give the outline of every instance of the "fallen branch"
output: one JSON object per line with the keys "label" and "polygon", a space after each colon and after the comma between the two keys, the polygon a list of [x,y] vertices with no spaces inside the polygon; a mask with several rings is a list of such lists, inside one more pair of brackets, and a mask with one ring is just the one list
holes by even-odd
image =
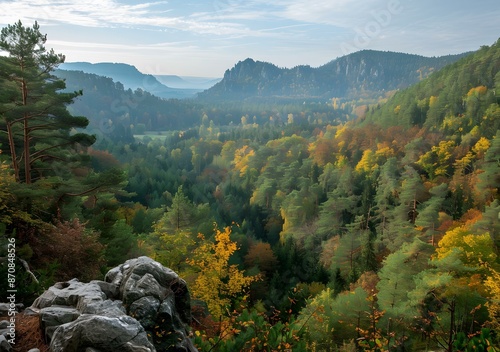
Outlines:
{"label": "fallen branch", "polygon": [[34,274],[30,269],[28,264],[24,259],[18,258],[19,260],[22,264],[27,273],[31,276],[32,280],[37,284],[39,284],[39,282],[35,275]]}

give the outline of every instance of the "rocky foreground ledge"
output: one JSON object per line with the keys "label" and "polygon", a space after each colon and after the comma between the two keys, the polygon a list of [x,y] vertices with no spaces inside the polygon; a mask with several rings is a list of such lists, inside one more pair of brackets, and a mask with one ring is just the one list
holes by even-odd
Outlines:
{"label": "rocky foreground ledge", "polygon": [[162,351],[197,352],[187,334],[187,328],[191,319],[189,293],[185,282],[173,271],[147,257],[139,257],[114,268],[107,273],[104,281],[92,281],[84,284],[75,279],[65,282],[56,283],[35,300],[32,306],[26,309],[26,313],[39,315],[43,332],[52,352],[145,352]]}

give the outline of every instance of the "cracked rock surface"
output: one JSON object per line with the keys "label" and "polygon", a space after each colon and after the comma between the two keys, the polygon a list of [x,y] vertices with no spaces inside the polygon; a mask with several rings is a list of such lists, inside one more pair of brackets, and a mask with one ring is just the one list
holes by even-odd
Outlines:
{"label": "cracked rock surface", "polygon": [[51,351],[56,352],[90,351],[101,352],[146,352],[161,351],[198,352],[187,336],[186,328],[190,322],[190,296],[185,282],[174,271],[147,257],[140,257],[128,261],[110,270],[103,281],[94,280],[89,283],[82,283],[75,279],[65,282],[56,283],[35,300],[30,310],[39,314],[46,339],[50,342]]}

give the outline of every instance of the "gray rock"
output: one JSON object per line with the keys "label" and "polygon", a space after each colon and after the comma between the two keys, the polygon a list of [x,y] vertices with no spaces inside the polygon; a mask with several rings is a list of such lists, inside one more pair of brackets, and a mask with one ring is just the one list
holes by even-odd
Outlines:
{"label": "gray rock", "polygon": [[50,340],[53,334],[57,327],[63,324],[68,323],[75,320],[80,316],[80,312],[75,308],[64,306],[52,306],[50,307],[46,307],[41,309],[40,313],[41,327],[44,332],[47,339]]}
{"label": "gray rock", "polygon": [[7,316],[8,316],[9,310],[10,309],[14,309],[12,310],[18,311],[17,306],[14,304],[12,304],[12,307],[10,303],[9,303],[0,303],[0,316],[4,317]]}
{"label": "gray rock", "polygon": [[55,305],[66,306],[72,306],[82,311],[84,310],[86,306],[94,302],[104,301],[107,297],[107,296],[96,283],[82,283],[76,279],[65,282],[60,282],[52,286],[33,302],[32,307],[35,308],[39,308],[39,309]]}
{"label": "gray rock", "polygon": [[108,300],[102,301],[97,301],[93,302],[86,306],[82,313],[87,314],[92,314],[103,315],[113,317],[117,317],[122,316],[127,314],[126,310],[124,306],[120,300]]}
{"label": "gray rock", "polygon": [[155,326],[158,314],[158,310],[160,307],[160,299],[150,296],[140,298],[132,303],[129,309],[129,314],[140,322],[143,327],[147,330],[151,329]]}
{"label": "gray rock", "polygon": [[81,315],[77,320],[60,326],[55,332],[51,342],[50,347],[52,352],[78,352],[86,348],[92,348],[102,352],[156,352],[155,348],[149,341],[146,332],[137,320],[129,316],[124,316],[116,318],[94,315]]}
{"label": "gray rock", "polygon": [[94,280],[89,283],[93,284],[97,284],[106,295],[108,299],[115,299],[118,297],[119,293],[119,289],[118,285],[108,282],[98,280]]}
{"label": "gray rock", "polygon": [[147,296],[151,296],[161,300],[165,298],[167,293],[166,287],[161,286],[152,274],[146,273],[142,276],[132,273],[121,286],[122,289],[121,294],[124,302],[127,306],[139,299]]}
{"label": "gray rock", "polygon": [[123,271],[122,271],[125,264],[116,267],[109,270],[105,276],[105,282],[107,282],[115,285],[119,287],[122,281],[123,275]]}
{"label": "gray rock", "polygon": [[105,277],[105,281],[116,284],[120,287],[120,294],[124,294],[124,290],[127,286],[127,282],[131,277],[133,281],[136,281],[147,274],[152,275],[161,287],[168,287],[174,281],[179,279],[179,276],[173,271],[148,257],[143,256],[138,258],[128,260],[123,264],[109,271]]}
{"label": "gray rock", "polygon": [[0,335],[0,352],[8,352],[12,350],[12,348],[10,344],[8,342],[6,337],[2,335]]}
{"label": "gray rock", "polygon": [[159,318],[167,324],[174,324],[175,322],[175,304],[174,297],[170,296],[162,302],[160,307],[158,311]]}
{"label": "gray rock", "polygon": [[31,316],[38,316],[40,314],[40,310],[41,309],[30,306],[32,307],[27,307],[23,312],[24,315]]}
{"label": "gray rock", "polygon": [[105,275],[105,281],[94,280],[89,283],[82,283],[75,279],[55,284],[34,301],[32,306],[26,309],[34,315],[40,315],[45,338],[50,341],[51,351],[56,352],[60,351],[69,352],[75,351],[98,352],[118,351],[123,352],[172,351],[197,352],[191,341],[187,336],[186,325],[190,323],[190,296],[185,282],[176,273],[147,257],[138,257],[112,269]]}
{"label": "gray rock", "polygon": [[118,285],[120,288],[120,297],[128,308],[136,300],[146,296],[151,296],[159,298],[161,300],[165,299],[169,292],[173,291],[175,296],[175,306],[181,320],[188,325],[191,321],[191,310],[190,297],[186,282],[179,277],[175,272],[148,257],[143,256],[138,258],[128,260],[123,264],[108,271],[105,277],[105,281]]}

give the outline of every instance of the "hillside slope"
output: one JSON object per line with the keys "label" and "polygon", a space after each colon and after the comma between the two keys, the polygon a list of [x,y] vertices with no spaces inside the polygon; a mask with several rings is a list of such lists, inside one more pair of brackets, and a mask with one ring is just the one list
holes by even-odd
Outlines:
{"label": "hillside slope", "polygon": [[464,56],[465,54],[430,58],[416,55],[368,50],[364,50],[337,59],[317,68],[313,68],[309,66],[298,66],[290,69],[280,68],[272,64],[253,60],[249,58],[239,62],[231,69],[226,71],[223,79],[213,87],[198,95],[199,99],[208,100],[212,99],[227,100],[246,99],[256,97],[287,97],[308,98],[312,97],[323,98],[341,97],[348,98],[377,97],[384,92],[407,87],[419,81],[434,72]]}
{"label": "hillside slope", "polygon": [[500,94],[500,40],[491,46],[484,46],[478,51],[463,58],[454,64],[450,65],[414,86],[399,92],[385,104],[368,113],[365,121],[376,123],[383,126],[392,126],[397,125],[405,127],[417,126],[426,128],[430,130],[441,130],[447,133],[463,133],[470,132],[474,127],[479,128],[482,137],[492,138],[500,126]]}
{"label": "hillside slope", "polygon": [[75,62],[61,64],[58,69],[74,71],[80,71],[87,73],[111,78],[116,82],[122,83],[125,88],[134,90],[141,89],[161,98],[188,98],[193,97],[196,93],[201,91],[201,89],[192,89],[172,88],[167,86],[162,83],[154,76],[149,74],[145,74],[141,72],[134,66],[121,63],[98,63],[94,64],[86,62]]}

